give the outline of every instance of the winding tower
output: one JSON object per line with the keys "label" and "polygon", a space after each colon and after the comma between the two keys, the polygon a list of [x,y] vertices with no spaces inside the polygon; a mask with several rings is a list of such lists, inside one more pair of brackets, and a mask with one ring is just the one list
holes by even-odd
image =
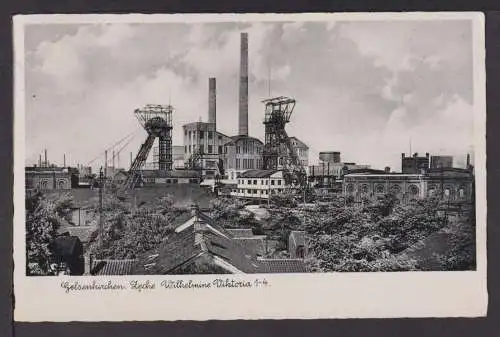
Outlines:
{"label": "winding tower", "polygon": [[159,171],[166,171],[172,170],[172,131],[173,127],[172,120],[173,106],[169,105],[155,105],[149,104],[144,107],[134,111],[134,114],[143,128],[147,131],[147,136],[145,141],[141,146],[136,157],[132,163],[128,173],[128,176],[121,188],[123,191],[134,188],[141,179],[141,170],[145,163],[156,138],[158,138],[159,148]]}
{"label": "winding tower", "polygon": [[294,187],[303,187],[306,183],[306,173],[300,162],[297,154],[294,150],[291,142],[285,129],[286,124],[289,122],[296,103],[295,99],[287,97],[282,96],[273,98],[262,101],[265,105],[265,116],[264,120],[265,130],[265,143],[263,153],[263,165],[264,169],[283,170],[284,178],[287,185]]}

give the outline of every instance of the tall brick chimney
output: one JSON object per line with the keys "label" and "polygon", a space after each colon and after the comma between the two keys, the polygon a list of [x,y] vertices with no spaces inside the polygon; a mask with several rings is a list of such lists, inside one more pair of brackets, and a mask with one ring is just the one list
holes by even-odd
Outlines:
{"label": "tall brick chimney", "polygon": [[215,126],[216,122],[216,78],[209,78],[209,92],[208,113],[208,123],[214,124]]}
{"label": "tall brick chimney", "polygon": [[239,135],[248,135],[248,33],[241,33],[240,62],[240,73],[239,96]]}

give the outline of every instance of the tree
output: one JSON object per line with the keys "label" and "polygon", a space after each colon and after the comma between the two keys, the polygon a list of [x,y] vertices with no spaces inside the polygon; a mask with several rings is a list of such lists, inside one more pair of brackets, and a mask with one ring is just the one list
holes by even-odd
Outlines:
{"label": "tree", "polygon": [[57,230],[59,226],[59,219],[57,213],[55,204],[45,199],[42,193],[38,192],[32,196],[27,197],[25,204],[26,212],[26,241],[27,275],[48,275],[50,272],[50,264],[56,261],[54,240],[57,236]]}

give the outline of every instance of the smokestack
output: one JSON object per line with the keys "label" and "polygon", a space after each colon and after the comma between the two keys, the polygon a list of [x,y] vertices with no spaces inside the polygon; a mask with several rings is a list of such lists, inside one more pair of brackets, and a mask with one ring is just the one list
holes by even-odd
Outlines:
{"label": "smokestack", "polygon": [[39,158],[39,167],[42,167],[42,156],[40,153]]}
{"label": "smokestack", "polygon": [[208,114],[208,123],[210,123],[216,125],[216,78],[209,78],[209,93]]}
{"label": "smokestack", "polygon": [[240,64],[240,74],[239,97],[239,135],[248,135],[248,33],[241,33]]}
{"label": "smokestack", "polygon": [[45,149],[44,152],[44,159],[45,167],[48,167],[47,153],[47,149]]}
{"label": "smokestack", "polygon": [[66,167],[66,157],[64,153],[63,156],[63,167]]}
{"label": "smokestack", "polygon": [[466,162],[466,167],[467,169],[470,168],[471,164],[470,165],[471,161],[470,155],[471,154],[467,153]]}
{"label": "smokestack", "polygon": [[107,168],[108,160],[107,156],[108,152],[109,151],[105,150],[105,160],[104,173],[104,177],[107,178]]}

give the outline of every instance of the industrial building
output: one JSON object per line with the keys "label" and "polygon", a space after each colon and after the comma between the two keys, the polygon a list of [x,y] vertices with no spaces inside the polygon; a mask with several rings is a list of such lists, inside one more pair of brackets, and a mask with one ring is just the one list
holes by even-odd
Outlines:
{"label": "industrial building", "polygon": [[447,155],[434,155],[430,157],[430,169],[448,168],[452,168],[453,166],[453,156]]}
{"label": "industrial building", "polygon": [[423,169],[429,168],[429,164],[430,162],[429,157],[430,157],[429,153],[426,153],[425,157],[419,157],[417,152],[412,155],[407,156],[403,152],[401,155],[401,172],[404,174],[418,174]]}
{"label": "industrial building", "polygon": [[253,200],[267,200],[272,195],[282,193],[286,188],[285,180],[282,171],[276,170],[248,170],[238,176],[236,187],[232,190],[231,195],[239,198]]}
{"label": "industrial building", "polygon": [[333,188],[341,183],[344,175],[351,171],[363,170],[370,169],[370,165],[363,165],[350,162],[341,162],[341,152],[335,151],[323,151],[319,153],[319,165],[311,165],[308,170],[309,176],[308,178],[310,183],[314,186],[320,188]]}
{"label": "industrial building", "polygon": [[395,173],[352,173],[344,175],[343,195],[353,197],[355,202],[361,202],[364,200],[375,200],[380,196],[390,193],[396,196],[402,203],[406,203],[415,199],[421,199],[430,196],[440,196],[444,199],[452,202],[469,203],[473,201],[473,196],[474,176],[471,169],[449,168],[443,168],[439,169],[424,169],[419,173],[415,174]]}
{"label": "industrial building", "polygon": [[71,174],[68,168],[56,167],[43,167],[34,166],[30,167],[25,167],[25,188],[29,190],[31,189],[48,190],[64,190],[71,189]]}

